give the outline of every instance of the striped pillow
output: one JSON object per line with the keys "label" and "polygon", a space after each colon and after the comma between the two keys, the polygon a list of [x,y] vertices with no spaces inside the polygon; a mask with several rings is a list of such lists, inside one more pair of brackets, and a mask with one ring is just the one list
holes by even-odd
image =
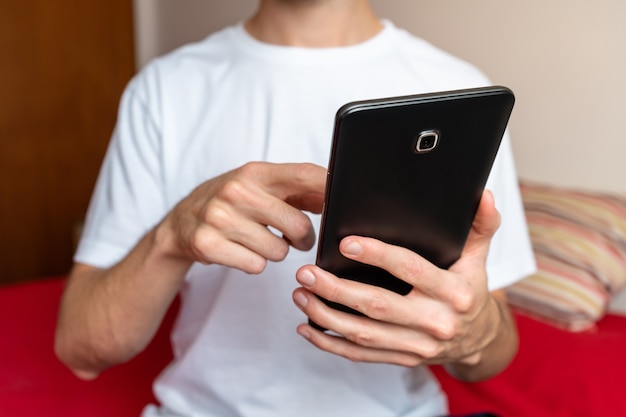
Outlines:
{"label": "striped pillow", "polygon": [[626,285],[626,196],[622,196],[576,190],[522,182],[520,186],[531,239],[537,263],[537,273],[520,281],[506,290],[512,307],[547,322],[572,331],[579,331],[591,328],[604,314],[612,296]]}

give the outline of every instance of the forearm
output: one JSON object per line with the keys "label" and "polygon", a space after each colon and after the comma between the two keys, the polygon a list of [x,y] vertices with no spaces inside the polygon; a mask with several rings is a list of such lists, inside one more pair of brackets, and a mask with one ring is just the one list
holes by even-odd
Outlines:
{"label": "forearm", "polygon": [[[281,262],[287,255],[290,246],[306,251],[313,246],[315,238],[311,220],[302,210],[320,213],[327,173],[325,168],[311,164],[274,164],[257,162],[250,163],[201,184],[177,205],[154,230],[146,235],[120,263],[105,271],[79,264],[72,273],[62,302],[55,344],[57,355],[80,376],[91,377],[108,366],[127,360],[146,346],[152,338],[172,300],[178,291],[190,266],[195,261],[235,268],[251,274],[262,272],[268,260]],[[284,238],[270,231],[268,225],[282,232]]]}
{"label": "forearm", "polygon": [[76,265],[70,275],[61,304],[55,340],[55,350],[59,358],[79,376],[85,378],[92,378],[111,365],[126,361],[145,348],[156,332],[165,313],[178,291],[191,262],[182,258],[171,256],[168,251],[166,239],[156,229],[146,235],[121,262],[109,269],[99,269],[83,265]]}
{"label": "forearm", "polygon": [[507,303],[505,295],[503,291],[499,291],[492,294],[494,317],[497,324],[497,328],[495,336],[487,346],[478,354],[468,360],[446,364],[446,369],[458,379],[469,382],[484,380],[496,375],[505,369],[512,360],[517,352],[519,340],[516,325]]}

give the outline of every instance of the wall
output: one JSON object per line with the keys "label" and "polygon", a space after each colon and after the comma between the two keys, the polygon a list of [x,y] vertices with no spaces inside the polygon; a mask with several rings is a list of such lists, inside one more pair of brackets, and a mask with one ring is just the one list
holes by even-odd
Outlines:
{"label": "wall", "polygon": [[223,26],[237,22],[251,15],[257,4],[257,0],[133,0],[135,9],[136,55],[138,67],[142,66],[152,58],[187,42],[200,39]]}
{"label": "wall", "polygon": [[626,3],[622,0],[535,0],[513,1],[491,0],[395,0],[374,2],[380,12],[438,45],[476,64],[485,70],[494,82],[510,86],[517,94],[517,104],[510,126],[513,135],[519,174],[525,178],[570,185],[626,191],[626,123]]}
{"label": "wall", "polygon": [[[510,124],[520,177],[527,179],[565,185],[608,190],[626,191],[626,165],[623,161],[626,151],[626,26],[626,3],[622,0],[527,0],[518,2],[497,0],[393,0],[373,0],[372,4],[380,14],[437,45],[481,67],[496,84],[507,85],[515,91],[518,101]],[[227,2],[215,0],[160,0],[158,6],[154,0],[136,0],[138,63],[142,65],[153,56],[164,52],[184,42],[201,38],[211,31],[249,16],[257,2],[253,0],[238,0]]]}

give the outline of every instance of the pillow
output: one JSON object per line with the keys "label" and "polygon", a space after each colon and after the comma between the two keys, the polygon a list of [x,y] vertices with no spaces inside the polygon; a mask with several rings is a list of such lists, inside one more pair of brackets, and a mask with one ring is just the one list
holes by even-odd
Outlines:
{"label": "pillow", "polygon": [[572,331],[581,331],[591,328],[605,313],[612,296],[626,286],[626,196],[586,191],[522,182],[520,186],[531,240],[537,263],[537,272],[508,288],[506,293],[513,308],[544,321]]}

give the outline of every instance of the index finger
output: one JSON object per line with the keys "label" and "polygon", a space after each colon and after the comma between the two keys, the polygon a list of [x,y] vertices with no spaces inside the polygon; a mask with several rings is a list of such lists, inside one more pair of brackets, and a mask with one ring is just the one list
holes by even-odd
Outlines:
{"label": "index finger", "polygon": [[367,264],[381,268],[411,285],[416,289],[421,292],[439,299],[444,298],[448,291],[441,288],[446,288],[450,279],[443,271],[417,253],[405,248],[388,244],[373,238],[354,236],[349,236],[340,241],[340,250],[343,255],[358,262]]}
{"label": "index finger", "polygon": [[324,195],[327,175],[327,170],[323,167],[310,163],[283,163],[279,164],[267,163],[249,163],[240,168],[244,173],[259,179],[262,187],[269,193],[282,200],[293,199],[298,196],[310,195],[315,194]]}
{"label": "index finger", "polygon": [[229,197],[231,203],[240,207],[247,215],[258,223],[278,229],[292,246],[302,250],[308,250],[314,245],[315,235],[311,221],[301,210],[308,210],[315,212],[319,212],[323,203],[323,196],[325,188],[326,169],[310,163],[299,163],[277,164],[262,162],[250,162],[239,169],[233,174],[240,179],[233,182],[238,186],[230,187],[235,190]]}

